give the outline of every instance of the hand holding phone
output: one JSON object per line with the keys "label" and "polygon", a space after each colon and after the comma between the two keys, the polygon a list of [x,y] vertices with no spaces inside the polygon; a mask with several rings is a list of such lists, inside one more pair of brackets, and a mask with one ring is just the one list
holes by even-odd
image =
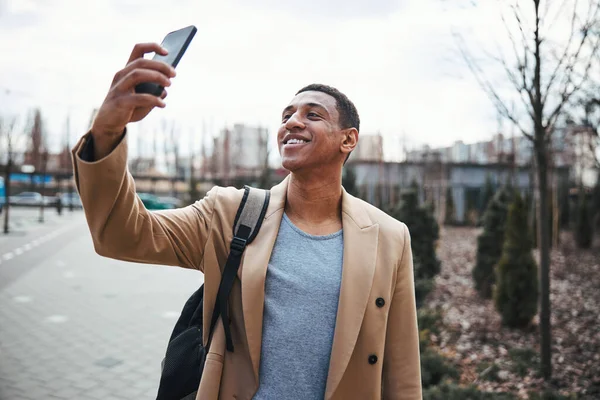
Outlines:
{"label": "hand holding phone", "polygon": [[[196,27],[192,25],[169,33],[166,36],[160,46],[168,51],[167,55],[157,54],[156,53],[152,60],[164,62],[174,68],[176,67],[184,54],[197,31]],[[145,82],[137,85],[135,88],[136,93],[146,93],[158,96],[162,94],[164,88],[159,84],[152,82]]]}
{"label": "hand holding phone", "polygon": [[[164,108],[165,104],[163,100],[167,94],[164,88],[171,85],[170,78],[175,76],[175,67],[180,60],[196,31],[196,27],[190,27],[168,34],[162,44],[171,47],[169,51],[156,43],[142,43],[135,45],[126,66],[115,74],[107,95],[95,116],[91,129],[91,133],[94,139],[94,149],[95,159],[100,159],[109,154],[119,141],[127,124],[131,122],[137,122],[147,116],[154,107]],[[155,52],[155,59],[145,59],[144,54]],[[187,32],[182,36],[175,34],[181,31]]]}

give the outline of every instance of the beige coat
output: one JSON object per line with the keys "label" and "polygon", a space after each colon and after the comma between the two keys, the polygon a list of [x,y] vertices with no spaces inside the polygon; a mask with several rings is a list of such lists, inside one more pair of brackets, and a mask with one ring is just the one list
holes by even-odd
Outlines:
{"label": "beige coat", "polygon": [[[344,241],[342,282],[325,398],[334,400],[361,399],[392,399],[417,400],[422,399],[418,334],[414,292],[413,267],[409,233],[406,226],[365,202],[343,191],[342,218]],[[182,209],[148,212],[136,195],[134,181],[127,170],[127,143],[124,139],[110,155],[96,162],[86,162],[77,157],[89,133],[78,142],[73,151],[75,177],[96,251],[103,256],[123,260],[198,269],[205,275],[204,337],[205,341],[223,265],[227,257],[232,234],[232,226],[243,192],[234,188],[215,187],[201,200]],[[284,210],[288,181],[286,179],[271,190],[271,199],[261,230],[256,238],[247,248],[230,297],[232,333],[235,352],[226,352],[222,322],[218,323],[196,399],[252,399],[258,387],[263,317],[265,275]]]}

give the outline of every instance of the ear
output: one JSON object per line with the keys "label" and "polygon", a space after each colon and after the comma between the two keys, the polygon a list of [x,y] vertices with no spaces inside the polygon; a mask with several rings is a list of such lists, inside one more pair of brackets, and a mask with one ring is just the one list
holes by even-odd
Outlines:
{"label": "ear", "polygon": [[349,128],[342,131],[343,136],[343,140],[341,144],[340,150],[345,156],[354,150],[357,145],[358,141],[358,132],[356,128]]}

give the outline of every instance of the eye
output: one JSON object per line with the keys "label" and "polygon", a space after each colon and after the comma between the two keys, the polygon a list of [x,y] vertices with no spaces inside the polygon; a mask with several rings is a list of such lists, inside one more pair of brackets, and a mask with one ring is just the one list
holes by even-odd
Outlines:
{"label": "eye", "polygon": [[318,118],[319,116],[318,114],[313,112],[309,112],[307,115],[308,117],[313,118]]}
{"label": "eye", "polygon": [[283,114],[282,121],[287,121],[291,116],[291,114],[285,114],[284,116]]}

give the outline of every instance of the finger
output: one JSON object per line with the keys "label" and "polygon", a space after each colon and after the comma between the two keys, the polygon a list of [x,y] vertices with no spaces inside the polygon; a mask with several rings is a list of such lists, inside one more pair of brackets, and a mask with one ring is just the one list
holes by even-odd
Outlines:
{"label": "finger", "polygon": [[129,94],[119,97],[118,102],[120,107],[135,108],[150,108],[157,107],[164,108],[167,104],[160,98],[150,94],[145,94],[135,93],[133,94]]}
{"label": "finger", "polygon": [[122,93],[132,91],[137,84],[145,82],[149,82],[159,84],[160,86],[167,87],[171,85],[170,79],[166,76],[158,71],[145,69],[135,69],[124,77],[115,85],[114,89],[118,92]]}
{"label": "finger", "polygon": [[153,42],[151,43],[139,43],[135,45],[132,51],[129,59],[127,63],[128,64],[135,60],[135,59],[142,58],[145,54],[153,52],[157,53],[161,55],[167,55],[168,51],[157,43]]}
{"label": "finger", "polygon": [[161,99],[165,99],[167,95],[168,94],[166,90],[163,90],[163,91],[160,97]]}
{"label": "finger", "polygon": [[116,73],[113,79],[113,85],[120,81],[124,77],[131,72],[136,69],[143,69],[154,70],[158,71],[162,73],[169,78],[176,75],[175,69],[166,63],[159,61],[141,58],[138,58],[130,63],[124,68]]}
{"label": "finger", "polygon": [[115,76],[116,81],[118,81],[135,69],[143,69],[154,70],[158,71],[162,73],[168,77],[173,77],[176,76],[175,69],[166,63],[159,61],[141,58],[135,60],[129,64],[124,68],[118,72]]}

